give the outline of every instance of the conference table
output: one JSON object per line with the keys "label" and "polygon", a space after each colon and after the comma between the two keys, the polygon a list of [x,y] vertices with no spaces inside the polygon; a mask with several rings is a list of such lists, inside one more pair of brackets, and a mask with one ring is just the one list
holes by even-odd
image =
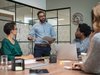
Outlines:
{"label": "conference table", "polygon": [[[93,75],[91,74],[87,74],[81,71],[77,70],[73,70],[69,68],[68,70],[66,67],[66,66],[69,67],[71,67],[73,62],[77,62],[76,61],[64,60],[58,60],[57,63],[51,63],[41,62],[26,64],[25,66],[25,70],[21,71],[12,71],[11,69],[7,70],[0,70],[0,75]],[[49,73],[37,74],[30,74],[29,70],[31,69],[29,68],[36,69],[46,69],[50,72]],[[29,62],[31,62],[30,59]]]}

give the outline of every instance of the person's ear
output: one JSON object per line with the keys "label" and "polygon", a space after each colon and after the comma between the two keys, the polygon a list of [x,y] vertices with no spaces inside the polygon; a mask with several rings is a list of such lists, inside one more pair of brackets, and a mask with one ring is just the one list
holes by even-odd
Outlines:
{"label": "person's ear", "polygon": [[13,30],[11,30],[10,33],[13,33]]}
{"label": "person's ear", "polygon": [[84,35],[84,33],[81,33],[81,35]]}

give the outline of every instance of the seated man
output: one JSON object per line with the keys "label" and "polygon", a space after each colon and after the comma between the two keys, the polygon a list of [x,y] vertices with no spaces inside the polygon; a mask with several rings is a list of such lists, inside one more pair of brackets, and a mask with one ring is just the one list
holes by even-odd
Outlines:
{"label": "seated man", "polygon": [[76,40],[75,38],[74,43],[76,43],[76,47],[78,51],[78,55],[82,52],[87,52],[87,50],[89,46],[89,36],[91,32],[91,29],[87,24],[83,23],[84,24],[79,24],[79,25],[75,34]]}

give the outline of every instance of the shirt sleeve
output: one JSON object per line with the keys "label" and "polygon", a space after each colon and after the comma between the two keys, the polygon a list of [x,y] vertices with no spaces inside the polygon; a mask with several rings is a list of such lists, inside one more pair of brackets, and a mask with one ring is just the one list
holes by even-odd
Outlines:
{"label": "shirt sleeve", "polygon": [[87,51],[89,47],[89,39],[88,39],[84,41],[79,45],[80,52],[87,52]]}
{"label": "shirt sleeve", "polygon": [[34,37],[35,35],[35,26],[33,26],[30,31],[29,34],[30,35]]}

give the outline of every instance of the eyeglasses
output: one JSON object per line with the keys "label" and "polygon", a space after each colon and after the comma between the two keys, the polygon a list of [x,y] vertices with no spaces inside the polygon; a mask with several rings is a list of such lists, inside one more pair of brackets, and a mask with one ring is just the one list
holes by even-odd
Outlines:
{"label": "eyeglasses", "polygon": [[14,30],[17,30],[17,28],[14,28]]}

